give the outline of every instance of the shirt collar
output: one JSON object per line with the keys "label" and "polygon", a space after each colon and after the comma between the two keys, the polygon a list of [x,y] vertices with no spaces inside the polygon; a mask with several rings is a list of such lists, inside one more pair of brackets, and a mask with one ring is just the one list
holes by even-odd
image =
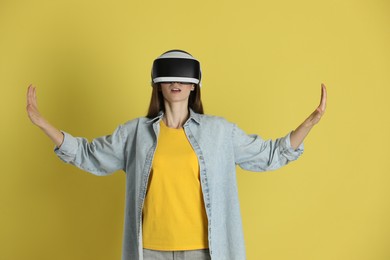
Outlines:
{"label": "shirt collar", "polygon": [[190,112],[190,116],[186,123],[185,124],[185,125],[191,120],[195,121],[197,124],[200,124],[201,118],[201,114],[199,114],[195,112],[190,108],[189,110]]}
{"label": "shirt collar", "polygon": [[[190,114],[190,116],[188,120],[186,121],[184,125],[186,125],[189,123],[187,122],[193,121],[197,123],[198,124],[200,124],[201,118],[201,114],[199,114],[195,112],[190,108],[189,110]],[[146,123],[159,123],[162,118],[163,118],[164,114],[163,110],[162,112],[161,110],[158,115],[155,117],[146,121]]]}

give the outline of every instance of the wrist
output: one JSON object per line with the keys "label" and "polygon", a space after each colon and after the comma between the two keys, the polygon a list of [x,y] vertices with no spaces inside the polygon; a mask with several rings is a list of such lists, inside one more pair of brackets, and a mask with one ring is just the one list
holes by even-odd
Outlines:
{"label": "wrist", "polygon": [[35,125],[42,129],[43,130],[47,129],[48,128],[50,124],[43,118],[41,118],[35,122]]}
{"label": "wrist", "polygon": [[301,124],[300,128],[304,129],[309,131],[310,130],[312,129],[314,125],[310,122],[305,122]]}

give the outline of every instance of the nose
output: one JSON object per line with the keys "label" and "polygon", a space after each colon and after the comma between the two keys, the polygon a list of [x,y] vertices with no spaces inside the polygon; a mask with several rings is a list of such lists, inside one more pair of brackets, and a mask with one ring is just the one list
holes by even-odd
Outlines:
{"label": "nose", "polygon": [[174,84],[178,85],[181,85],[181,82],[170,82],[171,85],[176,85]]}

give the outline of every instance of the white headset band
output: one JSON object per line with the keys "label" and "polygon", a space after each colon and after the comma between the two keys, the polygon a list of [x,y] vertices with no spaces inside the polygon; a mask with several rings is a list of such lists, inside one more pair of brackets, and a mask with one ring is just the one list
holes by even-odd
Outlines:
{"label": "white headset band", "polygon": [[180,77],[158,77],[154,79],[153,78],[153,83],[171,82],[186,82],[190,83],[199,84],[199,80],[194,78]]}

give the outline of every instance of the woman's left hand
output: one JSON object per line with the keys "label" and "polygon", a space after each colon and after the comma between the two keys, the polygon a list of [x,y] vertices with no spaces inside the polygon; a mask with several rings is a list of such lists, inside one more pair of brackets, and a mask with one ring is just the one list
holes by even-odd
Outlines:
{"label": "woman's left hand", "polygon": [[325,85],[322,82],[321,87],[321,98],[320,103],[316,110],[312,113],[311,113],[309,117],[291,133],[290,138],[291,145],[293,149],[297,149],[298,147],[303,141],[314,125],[316,125],[320,120],[324,114],[326,109],[327,95],[327,93]]}
{"label": "woman's left hand", "polygon": [[319,122],[322,117],[324,114],[326,109],[327,95],[326,87],[322,82],[321,86],[322,90],[321,91],[321,98],[320,103],[316,110],[305,120],[303,124],[307,127],[312,127]]}

